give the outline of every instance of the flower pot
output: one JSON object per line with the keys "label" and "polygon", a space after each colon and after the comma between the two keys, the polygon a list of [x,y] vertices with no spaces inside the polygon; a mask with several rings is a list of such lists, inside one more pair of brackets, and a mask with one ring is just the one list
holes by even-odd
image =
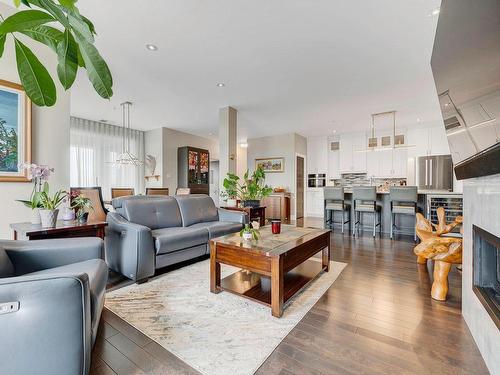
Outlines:
{"label": "flower pot", "polygon": [[78,222],[82,224],[87,223],[89,214],[88,212],[84,212],[83,214],[79,215],[77,221],[78,219]]}
{"label": "flower pot", "polygon": [[252,240],[253,237],[251,232],[243,232],[242,236],[245,241],[248,241]]}
{"label": "flower pot", "polygon": [[41,223],[40,215],[39,210],[38,208],[33,208],[31,214],[31,224],[38,225]]}
{"label": "flower pot", "polygon": [[243,206],[246,207],[251,207],[253,208],[260,207],[260,201],[258,200],[247,200],[243,202]]}
{"label": "flower pot", "polygon": [[227,207],[236,207],[237,205],[237,200],[235,199],[227,199],[226,203]]}
{"label": "flower pot", "polygon": [[53,228],[56,226],[57,218],[59,211],[58,209],[54,210],[39,209],[40,213],[41,224],[43,228]]}

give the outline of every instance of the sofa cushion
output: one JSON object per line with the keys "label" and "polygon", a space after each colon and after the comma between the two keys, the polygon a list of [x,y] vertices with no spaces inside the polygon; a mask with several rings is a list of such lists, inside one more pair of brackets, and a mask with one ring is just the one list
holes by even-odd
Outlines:
{"label": "sofa cushion", "polygon": [[167,228],[152,230],[152,235],[154,239],[155,243],[156,255],[164,254],[180,250],[207,243],[209,239],[209,231],[205,228],[197,228],[176,227],[172,228]]}
{"label": "sofa cushion", "polygon": [[243,226],[239,223],[218,221],[211,222],[197,223],[188,228],[205,228],[208,230],[210,239],[237,232],[241,230]]}
{"label": "sofa cushion", "polygon": [[84,273],[88,275],[91,301],[91,315],[92,319],[91,324],[93,335],[96,331],[102,309],[103,299],[108,278],[108,269],[105,262],[100,259],[93,259],[89,260],[48,269],[26,274],[29,275],[63,275],[76,275]]}
{"label": "sofa cushion", "polygon": [[9,257],[3,248],[0,248],[0,278],[5,278],[14,276],[15,272],[13,265]]}
{"label": "sofa cushion", "polygon": [[139,199],[126,199],[122,200],[122,207],[123,211],[122,215],[129,221],[133,223],[142,225],[153,229],[175,227],[182,226],[182,220],[177,201],[171,197],[166,196],[160,197],[156,196]]}
{"label": "sofa cushion", "polygon": [[218,211],[212,199],[208,195],[200,194],[192,194],[190,195],[182,195],[173,197],[177,200],[181,214],[183,226],[187,227],[197,223],[216,221],[219,219],[218,215]]}

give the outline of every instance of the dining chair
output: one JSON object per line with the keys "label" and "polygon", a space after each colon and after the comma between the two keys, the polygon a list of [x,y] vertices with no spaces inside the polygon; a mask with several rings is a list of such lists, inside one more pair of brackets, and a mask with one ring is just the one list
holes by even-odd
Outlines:
{"label": "dining chair", "polygon": [[71,187],[70,192],[72,196],[76,194],[82,194],[91,200],[93,208],[89,210],[89,214],[88,219],[89,222],[95,222],[99,221],[101,222],[106,221],[106,216],[109,211],[105,208],[102,196],[102,192],[101,187]]}
{"label": "dining chair", "polygon": [[176,191],[176,195],[189,195],[191,192],[190,188],[177,188]]}
{"label": "dining chair", "polygon": [[111,188],[111,195],[112,199],[120,197],[127,196],[135,195],[134,190],[134,188]]}
{"label": "dining chair", "polygon": [[146,195],[163,195],[168,196],[169,194],[169,189],[167,188],[159,188],[149,187],[147,188],[146,189]]}

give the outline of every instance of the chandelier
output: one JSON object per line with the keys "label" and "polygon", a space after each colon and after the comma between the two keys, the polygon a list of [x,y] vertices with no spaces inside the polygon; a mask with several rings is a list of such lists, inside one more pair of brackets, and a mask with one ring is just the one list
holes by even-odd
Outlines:
{"label": "chandelier", "polygon": [[113,163],[113,164],[118,165],[126,165],[139,166],[143,164],[143,161],[139,160],[136,156],[132,154],[130,150],[131,138],[131,130],[130,109],[133,103],[128,101],[120,104],[122,108],[122,151]]}

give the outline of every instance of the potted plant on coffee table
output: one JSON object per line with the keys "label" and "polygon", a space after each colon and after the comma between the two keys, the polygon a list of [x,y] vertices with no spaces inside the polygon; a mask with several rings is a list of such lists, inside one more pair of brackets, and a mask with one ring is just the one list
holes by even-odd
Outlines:
{"label": "potted plant on coffee table", "polygon": [[91,209],[93,209],[93,205],[91,199],[80,193],[75,195],[71,197],[71,203],[70,207],[75,210],[76,215],[76,219],[77,219],[79,223],[86,223],[88,219],[89,211]]}
{"label": "potted plant on coffee table", "polygon": [[40,213],[41,223],[42,227],[47,228],[53,228],[56,226],[57,218],[59,210],[58,208],[65,199],[67,195],[67,192],[63,190],[58,190],[55,194],[51,196],[49,190],[49,186],[47,182],[45,182],[42,190],[40,193],[40,197],[41,207],[39,211]]}
{"label": "potted plant on coffee table", "polygon": [[257,240],[260,238],[259,223],[257,222],[253,222],[250,224],[245,224],[244,228],[240,231],[240,235],[243,239],[247,241],[252,240]]}

